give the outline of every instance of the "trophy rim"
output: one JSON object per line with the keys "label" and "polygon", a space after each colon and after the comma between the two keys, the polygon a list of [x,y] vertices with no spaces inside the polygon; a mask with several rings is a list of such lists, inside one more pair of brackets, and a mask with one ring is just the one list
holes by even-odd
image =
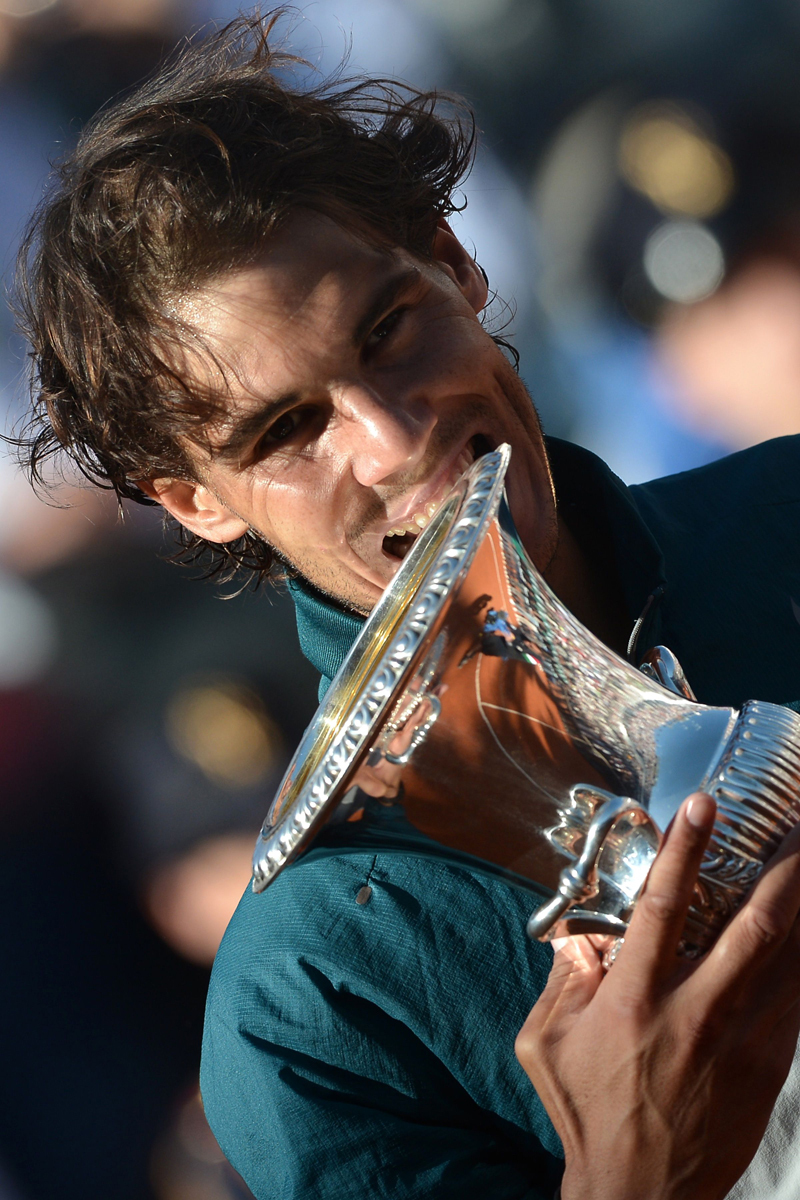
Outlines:
{"label": "trophy rim", "polygon": [[413,669],[432,629],[453,599],[501,502],[511,450],[506,442],[475,461],[448,494],[416,541],[365,623],[306,730],[279,787],[257,840],[253,857],[253,890],[260,893],[305,848],[347,789],[348,781],[360,764]]}

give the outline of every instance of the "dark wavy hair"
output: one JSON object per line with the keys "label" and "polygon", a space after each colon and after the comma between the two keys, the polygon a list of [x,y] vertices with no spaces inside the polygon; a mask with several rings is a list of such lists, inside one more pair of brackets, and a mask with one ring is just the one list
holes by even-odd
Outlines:
{"label": "dark wavy hair", "polygon": [[[265,17],[242,17],[206,39],[188,43],[148,83],[100,113],[84,131],[73,153],[58,166],[53,187],[32,219],[20,255],[16,309],[32,349],[32,415],[14,443],[35,485],[45,486],[43,468],[56,454],[65,453],[88,480],[139,503],[152,503],[135,481],[161,477],[196,479],[186,445],[204,445],[204,432],[225,398],[184,379],[176,364],[194,333],[173,314],[170,299],[186,295],[220,273],[242,267],[256,259],[270,235],[300,206],[322,212],[345,226],[369,231],[422,257],[430,257],[437,219],[458,207],[452,195],[471,167],[475,141],[475,120],[462,101],[383,80],[337,77],[314,86],[291,86],[287,81],[308,64],[270,43],[283,9]],[[181,559],[206,562],[208,573],[230,578],[239,567],[250,568],[258,582],[274,568],[275,552],[252,532],[231,545],[212,544],[181,530]]]}

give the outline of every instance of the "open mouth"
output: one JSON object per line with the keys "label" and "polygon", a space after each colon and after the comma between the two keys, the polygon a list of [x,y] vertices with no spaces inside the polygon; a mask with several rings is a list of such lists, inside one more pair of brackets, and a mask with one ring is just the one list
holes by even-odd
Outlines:
{"label": "open mouth", "polygon": [[480,434],[470,440],[458,459],[439,499],[430,501],[424,511],[415,513],[402,526],[391,529],[383,539],[382,547],[385,554],[397,560],[403,560],[421,531],[425,528],[441,501],[452,489],[458,480],[474,461],[490,451],[491,447],[487,439]]}

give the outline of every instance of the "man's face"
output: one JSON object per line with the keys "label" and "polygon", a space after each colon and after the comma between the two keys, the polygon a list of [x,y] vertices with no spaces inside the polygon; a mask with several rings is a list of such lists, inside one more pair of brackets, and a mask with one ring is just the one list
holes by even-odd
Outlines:
{"label": "man's face", "polygon": [[524,544],[542,569],[551,561],[557,539],[553,494],[538,419],[523,384],[477,320],[486,295],[480,271],[442,222],[429,263],[400,248],[378,248],[321,215],[301,211],[278,232],[257,264],[226,276],[185,301],[180,309],[218,359],[217,367],[195,360],[194,371],[213,381],[222,367],[229,389],[225,416],[209,431],[210,453],[191,448],[201,482],[188,505],[184,485],[153,481],[160,499],[185,525],[212,541],[231,541],[251,527],[317,588],[359,611],[369,611],[392,578],[411,542],[434,508],[474,458],[507,440],[514,448],[508,478],[509,501]]}

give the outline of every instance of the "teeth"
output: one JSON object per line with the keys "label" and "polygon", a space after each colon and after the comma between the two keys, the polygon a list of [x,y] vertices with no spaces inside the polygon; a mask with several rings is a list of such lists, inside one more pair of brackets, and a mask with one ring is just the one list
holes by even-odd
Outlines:
{"label": "teeth", "polygon": [[[401,537],[417,533],[426,527],[431,517],[438,507],[439,501],[430,501],[422,512],[415,513],[409,522],[401,526],[391,528],[385,536],[389,537]],[[454,486],[463,473],[472,465],[474,458],[472,448],[468,445],[460,455],[447,482],[446,490]]]}
{"label": "teeth", "polygon": [[410,534],[417,534],[424,526],[427,522],[427,518],[422,514],[415,514],[412,521],[402,526],[396,527],[389,530],[387,536],[391,537],[394,536],[401,537]]}
{"label": "teeth", "polygon": [[388,532],[386,536],[390,537],[395,536],[400,537],[412,534],[417,534],[429,524],[430,517],[437,506],[437,502],[431,502],[424,512],[415,513],[409,522],[401,526],[391,528]]}

